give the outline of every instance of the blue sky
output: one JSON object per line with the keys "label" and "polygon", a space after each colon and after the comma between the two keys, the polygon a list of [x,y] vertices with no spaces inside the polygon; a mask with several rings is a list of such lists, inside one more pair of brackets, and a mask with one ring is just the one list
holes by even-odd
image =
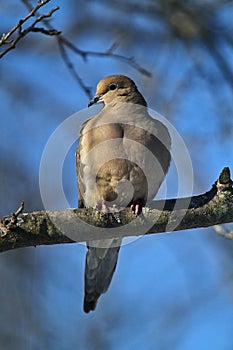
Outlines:
{"label": "blue sky", "polygon": [[[2,314],[0,318],[1,348],[15,349],[15,343],[19,349],[66,349],[70,348],[93,349],[95,345],[102,349],[174,349],[180,350],[231,349],[233,345],[232,334],[233,310],[232,287],[232,242],[219,238],[211,228],[147,236],[121,248],[117,269],[108,292],[100,298],[97,309],[94,313],[85,315],[82,310],[85,246],[78,244],[31,248],[1,254],[0,272],[2,281]],[[6,215],[15,210],[21,200],[27,198],[25,211],[43,209],[39,196],[39,165],[46,142],[60,123],[74,113],[87,106],[88,99],[67,70],[59,54],[55,41],[38,35],[35,39],[37,44],[30,47],[26,40],[2,59],[0,63],[1,84],[0,89],[1,110],[0,127],[3,132],[0,141],[1,156],[22,171],[23,175],[10,176],[2,169],[2,180],[4,185],[1,215]],[[127,56],[134,56],[137,62],[153,72],[152,78],[144,77],[126,64],[116,60],[90,57],[86,63],[73,54],[72,59],[86,84],[94,89],[97,82],[106,75],[117,73],[126,74],[133,78],[151,107],[167,117],[183,137],[193,162],[195,195],[209,190],[224,166],[232,166],[232,133],[224,134],[221,128],[224,120],[232,121],[232,91],[224,81],[220,82],[221,88],[214,90],[206,80],[194,72],[191,80],[189,74],[192,64],[185,52],[178,44],[171,50],[168,44],[160,44],[160,51],[153,49],[155,45],[146,38],[142,44],[127,46],[124,41],[118,50]],[[117,34],[110,32],[99,37],[97,32],[77,35],[69,33],[69,21],[74,15],[68,5],[62,3],[60,12],[54,14],[53,25],[64,30],[64,35],[70,36],[80,48],[101,51],[110,46]],[[71,206],[76,206],[77,196],[74,153],[75,144],[70,151],[64,164],[63,175],[64,187]],[[16,8],[11,7],[11,12],[6,6],[3,10],[5,32],[16,20]],[[174,164],[168,174],[168,196],[174,196],[177,188]],[[88,9],[100,17],[101,6],[93,2],[83,9],[84,14]],[[109,16],[116,18],[118,11],[108,9]],[[138,22],[142,27],[148,23],[139,16]],[[25,13],[24,7],[19,5],[18,13]],[[214,64],[210,58],[209,66]]]}

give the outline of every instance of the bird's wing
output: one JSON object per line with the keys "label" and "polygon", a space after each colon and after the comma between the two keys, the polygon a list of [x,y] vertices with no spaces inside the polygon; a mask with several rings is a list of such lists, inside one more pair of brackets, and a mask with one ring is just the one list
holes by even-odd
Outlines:
{"label": "bird's wing", "polygon": [[[126,156],[130,161],[135,163],[135,164],[131,171],[131,181],[134,186],[134,200],[142,198],[151,201],[154,197],[164,179],[169,167],[171,158],[170,151],[171,140],[167,129],[161,122],[150,117],[146,112],[142,112],[139,116],[140,122],[133,125],[129,123],[124,125],[124,140]],[[139,172],[137,165],[142,169],[142,173]]]}
{"label": "bird's wing", "polygon": [[[76,168],[78,177],[79,197],[79,207],[94,207],[102,202],[105,194],[111,195],[111,187],[108,185],[111,180],[111,176],[106,179],[107,173],[112,169],[117,171],[118,167],[116,164],[109,164],[109,169],[103,163],[102,171],[100,165],[104,155],[106,158],[109,151],[112,155],[112,149],[108,149],[106,145],[104,146],[105,150],[97,148],[101,143],[108,140],[122,138],[122,131],[120,126],[116,124],[108,125],[100,127],[94,125],[94,117],[83,125],[80,134],[80,138],[76,154]],[[109,286],[116,267],[119,249],[122,239],[106,239],[87,243],[88,250],[86,255],[85,274],[85,288],[84,311],[88,312],[95,309],[99,296],[107,290]],[[87,131],[85,129],[86,126],[91,128]],[[98,174],[98,178],[94,175]]]}
{"label": "bird's wing", "polygon": [[84,193],[84,187],[83,189],[84,183],[81,177],[81,172],[82,174],[81,167],[82,165],[80,161],[80,150],[81,146],[80,141],[76,150],[76,169],[78,185],[78,207],[81,208],[85,208],[84,201],[82,193]]}

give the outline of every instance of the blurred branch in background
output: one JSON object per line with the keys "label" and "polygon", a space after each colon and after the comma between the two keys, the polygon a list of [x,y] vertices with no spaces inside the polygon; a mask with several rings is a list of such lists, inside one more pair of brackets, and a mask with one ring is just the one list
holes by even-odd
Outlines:
{"label": "blurred branch in background", "polygon": [[[198,47],[202,50],[206,49],[209,54],[215,62],[224,79],[228,82],[233,90],[233,71],[230,62],[228,62],[225,51],[222,47],[226,44],[233,48],[233,42],[232,38],[233,30],[229,31],[229,27],[223,24],[220,20],[219,11],[221,11],[221,7],[232,1],[218,1],[198,3],[195,1],[190,1],[186,2],[179,0],[171,0],[165,1],[159,0],[161,13],[164,20],[170,29],[172,35],[184,45],[187,51],[194,50]],[[198,61],[198,55],[192,55],[195,66]]]}
{"label": "blurred branch in background", "polygon": [[[224,7],[232,1],[218,0],[203,3],[194,1],[185,2],[181,0],[167,0],[149,1],[149,0],[142,4],[136,1],[131,2],[115,1],[110,2],[103,1],[108,8],[116,8],[122,11],[124,16],[130,12],[132,16],[137,15],[143,16],[150,22],[152,19],[157,21],[157,27],[153,29],[155,22],[151,25],[151,31],[147,34],[152,43],[155,34],[157,42],[161,44],[170,43],[172,45],[180,42],[193,62],[193,67],[197,69],[198,73],[207,77],[210,67],[206,66],[205,59],[206,54],[209,54],[215,63],[223,77],[233,90],[233,71],[231,66],[231,62],[226,55],[226,47],[233,48],[233,30],[221,20],[219,14]],[[103,52],[95,52],[91,50],[86,51],[79,48],[73,43],[61,34],[61,32],[54,28],[48,20],[54,12],[58,10],[58,6],[52,9],[46,14],[39,15],[37,11],[50,2],[52,0],[39,1],[35,7],[32,6],[29,0],[21,0],[30,12],[13,27],[7,34],[3,34],[0,42],[0,46],[7,45],[7,48],[0,53],[0,58],[4,56],[8,51],[12,50],[21,39],[31,32],[39,32],[43,34],[56,36],[62,57],[67,67],[89,99],[92,94],[90,88],[84,83],[82,78],[69,57],[68,49],[81,56],[85,62],[88,56],[99,57],[108,57],[120,60],[126,63],[141,73],[147,76],[152,76],[150,72],[137,63],[133,57],[128,57],[114,53],[117,46],[114,42],[111,48]],[[22,25],[35,16],[37,16],[36,20],[26,28],[22,30]],[[127,27],[127,35],[135,35],[134,26]],[[95,27],[95,19],[88,20],[90,28]],[[44,27],[35,27],[39,23],[43,23]],[[210,83],[212,83],[213,75],[210,79]],[[11,38],[16,32],[16,37]],[[101,37],[101,28],[99,28],[100,32]],[[205,53],[203,56],[201,52]]]}
{"label": "blurred branch in background", "polygon": [[[27,35],[20,40],[16,49],[6,54],[0,62],[1,87],[1,109],[0,128],[3,132],[1,137],[0,218],[13,212],[21,200],[25,199],[25,213],[43,210],[39,187],[38,172],[42,152],[51,133],[66,117],[86,105],[87,95],[66,68],[70,62],[86,87],[94,86],[101,77],[117,72],[131,76],[148,99],[148,104],[167,117],[181,134],[189,150],[193,163],[195,178],[194,194],[203,193],[218,175],[218,170],[232,162],[232,151],[233,129],[232,125],[233,103],[232,95],[233,43],[232,0],[190,0],[186,1],[154,0],[101,0],[80,0],[60,1],[52,0],[22,27],[34,21],[40,15],[59,5],[61,9],[44,21],[63,33],[52,37],[47,35]],[[213,229],[192,230],[167,235],[159,234],[128,245],[122,252],[115,283],[95,316],[88,320],[80,316],[84,251],[80,244],[41,246],[37,248],[16,249],[0,255],[0,275],[1,281],[0,348],[5,350],[35,348],[57,349],[61,347],[91,349],[99,348],[92,330],[96,328],[96,337],[102,338],[106,348],[123,348],[196,349],[201,348],[232,349],[233,296],[233,240],[227,240],[216,234]],[[0,33],[6,33],[31,10],[25,11],[25,1],[1,1]],[[72,149],[64,167],[65,192],[72,208],[76,206],[77,200],[74,153]],[[83,57],[68,46],[64,46],[70,61],[64,64],[57,46],[57,39],[64,35],[76,48],[104,55]],[[140,74],[124,61],[104,56],[110,47],[111,52],[127,57],[133,57],[154,76],[152,80]],[[176,171],[172,167],[168,179],[168,198],[176,198]],[[27,0],[32,9],[38,4],[37,0]],[[50,30],[42,22],[36,26]],[[88,344],[84,339],[86,333]]]}
{"label": "blurred branch in background", "polygon": [[[90,99],[92,96],[91,88],[86,85],[70,59],[67,50],[68,49],[79,55],[86,61],[88,56],[97,57],[108,57],[120,60],[131,66],[133,68],[143,74],[150,77],[151,73],[137,63],[133,57],[127,57],[123,55],[117,54],[114,52],[118,45],[116,43],[112,44],[110,48],[103,52],[85,51],[80,49],[61,34],[61,32],[56,29],[48,22],[48,18],[52,16],[53,13],[59,9],[58,5],[46,14],[38,15],[37,13],[40,8],[50,2],[52,0],[39,1],[37,6],[33,7],[28,0],[21,0],[26,6],[30,12],[13,27],[7,34],[3,33],[0,42],[0,46],[7,45],[7,48],[0,53],[0,59],[11,50],[15,48],[18,42],[29,33],[38,32],[47,35],[56,36],[58,43],[61,55],[67,67],[80,86]],[[37,15],[37,18],[33,22],[33,23],[24,29],[21,26],[30,20],[30,19]],[[43,23],[44,27],[35,27],[39,23]],[[14,39],[11,37],[16,33]]]}
{"label": "blurred branch in background", "polygon": [[57,38],[61,55],[66,65],[72,74],[86,94],[88,98],[92,98],[92,93],[91,88],[86,86],[75,68],[74,64],[70,61],[69,56],[66,49],[69,49],[76,53],[82,57],[85,62],[88,56],[97,57],[101,57],[105,58],[107,57],[117,59],[126,63],[133,68],[142,74],[149,77],[151,76],[151,73],[138,64],[133,57],[128,57],[114,53],[117,46],[116,42],[108,49],[104,52],[84,51],[80,49],[64,37],[61,35]]}
{"label": "blurred branch in background", "polygon": [[231,228],[220,225],[215,225],[214,228],[215,230],[219,235],[224,237],[225,238],[232,240],[233,238],[233,229]]}
{"label": "blurred branch in background", "polygon": [[[221,14],[226,6],[232,4],[232,0],[197,1],[195,0],[188,1],[178,0],[156,0],[152,1],[148,0],[142,3],[135,1],[114,1],[110,2],[103,1],[105,4],[122,11],[126,15],[130,13],[133,16],[142,15],[151,23],[150,30],[147,34],[152,43],[153,36],[156,35],[156,39],[159,45],[165,44],[176,45],[179,43],[184,47],[187,52],[192,51],[191,58],[195,67],[201,63],[202,68],[209,69],[206,65],[205,55],[201,57],[201,53],[208,53],[212,58],[222,75],[233,89],[233,72],[231,62],[228,58],[224,46],[228,46],[231,50],[233,47],[233,27],[229,28],[229,22],[226,21],[226,16],[221,19]],[[134,27],[128,27],[128,35],[134,35]],[[88,1],[93,4],[93,0]]]}

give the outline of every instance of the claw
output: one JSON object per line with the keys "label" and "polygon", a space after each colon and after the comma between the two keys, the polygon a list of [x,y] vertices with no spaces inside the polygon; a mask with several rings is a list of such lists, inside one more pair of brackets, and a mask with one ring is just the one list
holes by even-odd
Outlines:
{"label": "claw", "polygon": [[135,209],[135,214],[138,215],[141,213],[142,209],[142,207],[138,204],[136,204]]}
{"label": "claw", "polygon": [[131,209],[137,216],[142,213],[143,204],[145,204],[141,201],[136,201],[132,203],[130,207]]}
{"label": "claw", "polygon": [[119,214],[119,211],[115,210],[116,211],[112,212],[111,211],[108,207],[106,203],[103,201],[101,204],[96,206],[97,207],[101,208],[100,211],[107,215],[110,218],[108,219],[112,219],[118,223],[122,223],[121,222]]}
{"label": "claw", "polygon": [[101,210],[106,213],[109,213],[109,209],[104,201],[103,203],[102,201],[102,206]]}

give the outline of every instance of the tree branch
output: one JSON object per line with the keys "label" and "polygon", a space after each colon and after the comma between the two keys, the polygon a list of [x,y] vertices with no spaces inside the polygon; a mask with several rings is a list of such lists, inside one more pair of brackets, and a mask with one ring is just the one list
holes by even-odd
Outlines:
{"label": "tree branch", "polygon": [[[40,20],[47,29],[39,28],[31,30],[32,32],[39,31],[44,34],[52,35],[56,35],[58,45],[62,59],[71,74],[77,82],[89,99],[92,98],[93,94],[90,87],[84,83],[82,78],[75,67],[68,54],[68,50],[70,50],[81,57],[85,62],[88,57],[94,57],[113,58],[123,62],[127,64],[134,69],[140,73],[148,77],[151,77],[151,73],[135,61],[134,57],[128,57],[114,53],[117,47],[117,43],[113,43],[110,48],[103,52],[93,51],[86,51],[82,50],[65,37],[58,31],[45,19]],[[21,0],[25,5],[31,13],[35,10],[28,0]],[[47,3],[51,0],[47,0],[42,3]],[[0,56],[1,59],[1,53]]]}
{"label": "tree branch", "polygon": [[[33,21],[31,25],[24,29],[22,28],[23,24],[36,15],[38,10],[43,6],[44,6],[51,0],[46,0],[42,1],[38,1],[37,7],[31,9],[29,13],[14,26],[7,34],[3,33],[0,42],[0,46],[7,45],[7,48],[0,52],[0,59],[7,53],[11,50],[15,48],[17,43],[24,37],[28,34],[32,32],[38,32],[42,33],[46,35],[57,35],[62,33],[53,28],[48,30],[40,27],[36,27],[36,24],[43,22],[48,18],[52,16],[53,13],[59,9],[58,6],[52,9],[47,13],[39,16]],[[12,39],[12,37],[17,31],[17,35]]]}
{"label": "tree branch", "polygon": [[135,61],[134,57],[128,57],[114,53],[115,48],[116,49],[117,45],[115,42],[110,48],[103,52],[87,51],[82,50],[76,46],[62,35],[57,37],[60,52],[63,60],[69,70],[75,79],[88,97],[90,99],[93,95],[90,87],[85,84],[75,68],[74,64],[70,61],[67,49],[69,49],[83,58],[85,62],[89,56],[96,57],[101,57],[105,58],[108,57],[116,59],[124,62],[136,70],[140,73],[148,77],[151,77],[151,73],[147,70],[141,66]]}
{"label": "tree branch", "polygon": [[201,195],[189,198],[171,199],[164,201],[153,201],[152,206],[144,210],[142,216],[136,217],[128,207],[119,213],[121,223],[119,225],[111,216],[93,209],[69,209],[61,211],[43,211],[21,214],[22,206],[14,214],[7,216],[0,220],[0,252],[22,247],[78,242],[82,242],[99,239],[132,236],[138,236],[144,234],[148,234],[182,230],[193,228],[207,227],[219,224],[233,222],[233,191],[229,168],[224,168],[215,184],[213,185],[211,190]]}
{"label": "tree branch", "polygon": [[[86,85],[69,57],[68,50],[70,50],[81,57],[82,59],[86,61],[88,57],[99,57],[116,59],[124,62],[143,75],[150,77],[151,73],[136,62],[134,57],[128,57],[115,53],[115,51],[118,45],[115,42],[110,48],[103,52],[87,51],[82,50],[61,34],[61,32],[54,28],[47,20],[53,13],[59,9],[58,5],[46,14],[38,15],[38,10],[43,6],[49,3],[51,0],[38,1],[37,6],[33,7],[28,0],[21,0],[30,12],[22,19],[6,34],[2,34],[0,41],[0,46],[7,45],[6,49],[0,52],[0,58],[16,47],[16,44],[29,33],[38,32],[46,35],[55,36],[57,39],[59,49],[64,62],[71,74],[85,93],[89,99],[93,96],[91,88]],[[26,28],[22,30],[22,25],[35,16],[37,16],[34,22]],[[37,27],[37,23],[42,23],[44,27]],[[17,34],[12,40],[12,36],[17,32]]]}

